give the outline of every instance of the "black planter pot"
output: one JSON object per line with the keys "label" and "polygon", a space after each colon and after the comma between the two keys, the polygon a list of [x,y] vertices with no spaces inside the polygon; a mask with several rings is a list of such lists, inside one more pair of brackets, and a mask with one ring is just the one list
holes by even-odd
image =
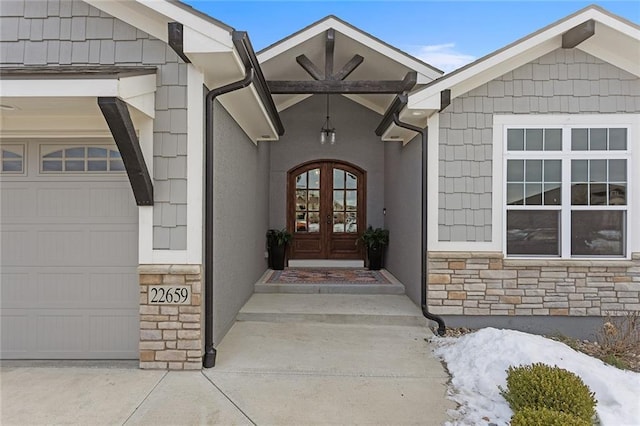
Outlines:
{"label": "black planter pot", "polygon": [[286,245],[272,245],[269,250],[269,266],[274,270],[284,270],[285,266],[285,259]]}
{"label": "black planter pot", "polygon": [[369,270],[379,270],[383,268],[384,264],[383,258],[384,248],[382,247],[369,247],[368,250]]}

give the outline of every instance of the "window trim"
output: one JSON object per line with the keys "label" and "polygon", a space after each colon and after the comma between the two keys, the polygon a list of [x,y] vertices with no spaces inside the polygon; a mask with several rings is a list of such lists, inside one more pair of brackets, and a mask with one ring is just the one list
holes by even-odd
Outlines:
{"label": "window trim", "polygon": [[[638,161],[638,138],[640,134],[640,114],[589,114],[587,115],[494,115],[493,138],[493,209],[499,219],[493,223],[500,236],[500,248],[506,259],[577,260],[629,260],[633,253],[640,251],[639,225],[628,219],[634,217],[638,209],[637,186],[640,181],[640,167],[633,167]],[[507,255],[506,211],[506,171],[507,159],[519,159],[528,157],[532,159],[558,158],[562,157],[564,162],[582,158],[597,159],[611,159],[622,158],[627,159],[628,168],[627,175],[627,206],[602,206],[609,210],[627,210],[625,243],[626,241],[625,256],[617,257],[599,256],[595,257],[571,256],[571,245],[566,243],[571,240],[570,228],[566,226],[561,228],[560,240],[562,244],[560,256],[535,256]],[[627,151],[571,151],[571,147],[566,138],[566,132],[575,127],[602,128],[627,128]],[[514,151],[508,152],[506,140],[507,129],[516,127],[527,128],[546,128],[563,127],[563,151],[518,151],[514,156]],[[566,206],[565,202],[567,192],[570,200],[571,181],[570,168],[563,165],[562,174],[562,185],[561,224],[570,223],[571,210],[593,210],[590,206]],[[530,206],[536,209],[548,209],[556,206]]]}
{"label": "window trim", "polygon": [[[20,143],[10,142],[0,144],[0,175],[7,177],[12,177],[27,176],[28,161],[27,154],[27,149],[26,144]],[[2,161],[4,160],[4,156],[2,153],[3,149],[7,147],[20,147],[22,150],[22,156],[20,159],[22,163],[22,171],[20,172],[4,171],[2,167]]]}

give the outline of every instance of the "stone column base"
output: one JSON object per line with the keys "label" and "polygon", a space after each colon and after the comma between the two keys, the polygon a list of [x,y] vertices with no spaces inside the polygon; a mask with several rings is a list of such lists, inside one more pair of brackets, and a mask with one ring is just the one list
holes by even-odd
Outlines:
{"label": "stone column base", "polygon": [[[140,265],[138,269],[140,286],[140,369],[197,370],[202,369],[203,340],[202,323],[203,318],[202,293],[202,265]],[[149,286],[185,286],[190,289],[191,297],[190,304],[155,304],[149,301]]]}

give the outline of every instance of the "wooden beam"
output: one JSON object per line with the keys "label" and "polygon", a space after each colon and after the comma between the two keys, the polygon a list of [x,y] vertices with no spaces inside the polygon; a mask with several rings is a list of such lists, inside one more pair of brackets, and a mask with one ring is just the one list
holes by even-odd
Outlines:
{"label": "wooden beam", "polygon": [[562,35],[562,48],[573,48],[577,46],[584,41],[591,37],[595,34],[595,21],[592,19],[579,24],[566,32]]}
{"label": "wooden beam", "polygon": [[176,22],[168,22],[168,44],[178,55],[185,63],[191,63],[190,59],[185,55],[183,48],[184,48],[183,37],[183,24]]}
{"label": "wooden beam", "polygon": [[449,106],[451,102],[451,90],[449,89],[445,89],[441,91],[441,101],[440,112],[442,112],[445,108]]}
{"label": "wooden beam", "polygon": [[120,99],[115,97],[98,97],[98,104],[112,134],[120,153],[138,206],[149,206],[154,204],[153,195],[153,186],[139,143],[126,103]]}
{"label": "wooden beam", "polygon": [[398,94],[410,90],[416,83],[416,72],[409,72],[404,80],[368,80],[354,81],[334,80],[312,81],[284,81],[280,80],[268,81],[269,89],[272,94],[380,94]]}
{"label": "wooden beam", "polygon": [[345,64],[341,70],[334,74],[333,79],[338,80],[344,80],[349,75],[363,62],[364,58],[356,53],[350,61]]}
{"label": "wooden beam", "polygon": [[325,58],[325,79],[328,80],[332,79],[333,73],[334,54],[335,42],[335,31],[333,28],[329,28],[326,32]]}
{"label": "wooden beam", "polygon": [[296,57],[297,63],[315,80],[324,80],[324,76],[322,75],[322,71],[310,60],[306,57],[307,56],[303,54]]}

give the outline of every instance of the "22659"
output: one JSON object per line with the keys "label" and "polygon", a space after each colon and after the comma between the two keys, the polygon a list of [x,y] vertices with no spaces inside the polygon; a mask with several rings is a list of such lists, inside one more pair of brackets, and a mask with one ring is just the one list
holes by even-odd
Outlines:
{"label": "22659", "polygon": [[150,286],[148,290],[148,304],[190,304],[190,287],[186,286]]}

